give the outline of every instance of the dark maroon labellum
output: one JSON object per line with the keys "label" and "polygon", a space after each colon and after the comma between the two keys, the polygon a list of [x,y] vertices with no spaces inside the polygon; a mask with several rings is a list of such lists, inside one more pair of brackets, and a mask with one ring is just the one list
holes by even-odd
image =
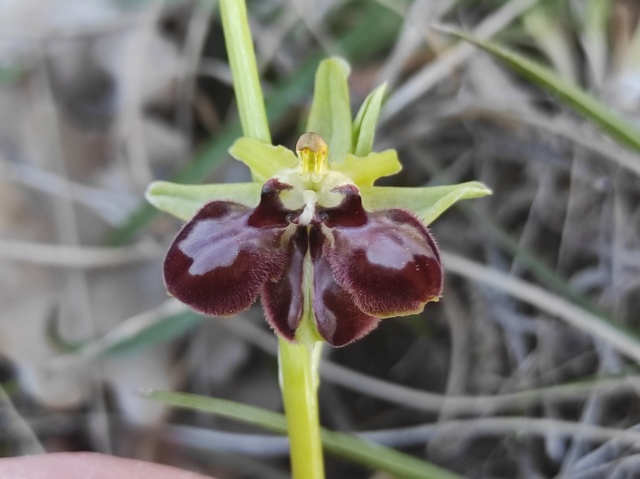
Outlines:
{"label": "dark maroon labellum", "polygon": [[254,209],[232,202],[214,201],[204,206],[180,232],[169,249],[164,266],[165,283],[170,293],[195,310],[209,316],[231,316],[248,308],[261,294],[267,320],[279,334],[293,341],[305,307],[304,275],[305,263],[312,268],[311,298],[309,304],[313,311],[318,332],[332,346],[342,346],[360,338],[376,327],[381,318],[419,312],[427,302],[438,299],[442,289],[442,269],[438,249],[429,232],[414,215],[404,210],[393,209],[370,212],[364,210],[358,190],[354,185],[344,185],[333,190],[343,195],[342,203],[332,208],[317,207],[309,225],[298,223],[303,209],[287,210],[281,201],[280,194],[291,187],[272,179],[263,188],[260,204]]}

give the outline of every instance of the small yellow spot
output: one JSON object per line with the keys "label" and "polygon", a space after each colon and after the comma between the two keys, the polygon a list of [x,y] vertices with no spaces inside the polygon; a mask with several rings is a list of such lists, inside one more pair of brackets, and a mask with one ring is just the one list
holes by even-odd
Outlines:
{"label": "small yellow spot", "polygon": [[312,132],[307,132],[301,136],[296,145],[296,150],[301,162],[301,171],[302,175],[312,174],[314,176],[321,175],[325,172],[328,149],[326,142],[317,134]]}

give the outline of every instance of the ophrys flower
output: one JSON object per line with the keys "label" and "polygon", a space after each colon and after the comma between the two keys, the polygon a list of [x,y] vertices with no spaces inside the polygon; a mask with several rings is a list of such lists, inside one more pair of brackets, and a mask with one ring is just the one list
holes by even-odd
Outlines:
{"label": "ophrys flower", "polygon": [[278,172],[262,186],[259,204],[254,208],[236,202],[219,200],[208,203],[186,224],[169,249],[164,266],[165,281],[168,291],[182,302],[205,315],[230,316],[245,310],[261,295],[267,320],[276,331],[287,339],[294,340],[303,317],[313,317],[318,334],[332,346],[342,346],[360,338],[375,327],[381,318],[420,312],[427,302],[439,299],[442,288],[442,269],[437,247],[429,232],[413,214],[403,209],[383,209],[371,212],[364,209],[359,189],[349,176],[327,165],[327,145],[316,133],[305,133],[297,143],[298,165]]}
{"label": "ophrys flower", "polygon": [[148,190],[147,199],[159,208],[188,221],[171,246],[164,265],[166,289],[178,299],[206,316],[230,316],[246,309],[261,295],[267,319],[276,332],[287,339],[308,342],[322,339],[335,346],[343,346],[367,334],[383,318],[420,312],[427,302],[438,300],[442,290],[442,267],[438,250],[426,226],[457,200],[487,195],[490,191],[479,182],[447,186],[411,188],[374,187],[376,179],[397,173],[401,168],[394,149],[372,154],[373,134],[385,87],[378,88],[366,99],[352,126],[346,79],[348,67],[338,59],[323,61],[316,77],[316,90],[308,124],[319,133],[305,133],[299,140],[295,151],[247,138],[239,138],[230,149],[232,156],[248,165],[255,181],[250,183],[190,186],[157,181]]}

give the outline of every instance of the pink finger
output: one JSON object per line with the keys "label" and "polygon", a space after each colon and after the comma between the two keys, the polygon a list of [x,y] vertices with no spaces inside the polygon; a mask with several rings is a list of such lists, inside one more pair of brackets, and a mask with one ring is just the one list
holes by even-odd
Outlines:
{"label": "pink finger", "polygon": [[42,455],[0,459],[0,479],[120,479],[124,478],[147,479],[207,479],[205,476],[171,467],[130,459],[121,458],[94,453],[55,453]]}

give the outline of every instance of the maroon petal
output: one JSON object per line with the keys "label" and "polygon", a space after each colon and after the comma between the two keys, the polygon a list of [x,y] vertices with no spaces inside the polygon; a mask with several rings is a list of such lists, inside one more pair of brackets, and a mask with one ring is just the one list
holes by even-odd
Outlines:
{"label": "maroon petal", "polygon": [[303,226],[298,226],[289,242],[288,253],[288,260],[283,274],[279,279],[266,282],[263,287],[261,296],[266,318],[270,325],[280,334],[291,341],[295,338],[295,332],[300,323],[303,310],[304,298],[302,289],[304,260],[308,247],[308,237],[307,228]]}
{"label": "maroon petal", "polygon": [[[327,233],[332,239],[326,242],[323,250],[335,278],[351,295],[358,308],[371,316],[384,317],[414,313],[422,310],[426,302],[439,299],[442,289],[443,275],[439,253],[434,240],[428,231],[414,215],[405,210],[391,209],[368,213],[362,207],[361,199],[356,187],[344,187],[340,190],[346,197],[338,207],[326,209],[320,212],[320,217],[330,229]],[[361,219],[354,223],[353,218]]]}
{"label": "maroon petal", "polygon": [[313,226],[311,230],[310,244],[314,271],[313,292],[313,309],[318,332],[328,343],[335,347],[344,346],[363,337],[377,326],[379,319],[365,313],[357,307],[352,298],[351,294],[336,281],[329,264],[322,253],[325,238],[320,226]]}
{"label": "maroon petal", "polygon": [[[164,265],[165,284],[169,293],[195,310],[207,315],[218,316],[230,316],[246,309],[255,301],[262,286],[268,279],[281,277],[287,258],[287,250],[280,243],[285,230],[283,217],[264,220],[259,213],[259,207],[254,210],[240,204],[223,201],[214,201],[204,206],[180,232],[168,251]],[[266,191],[260,203],[277,205],[271,191]],[[249,224],[250,220],[261,227],[255,227]]]}

